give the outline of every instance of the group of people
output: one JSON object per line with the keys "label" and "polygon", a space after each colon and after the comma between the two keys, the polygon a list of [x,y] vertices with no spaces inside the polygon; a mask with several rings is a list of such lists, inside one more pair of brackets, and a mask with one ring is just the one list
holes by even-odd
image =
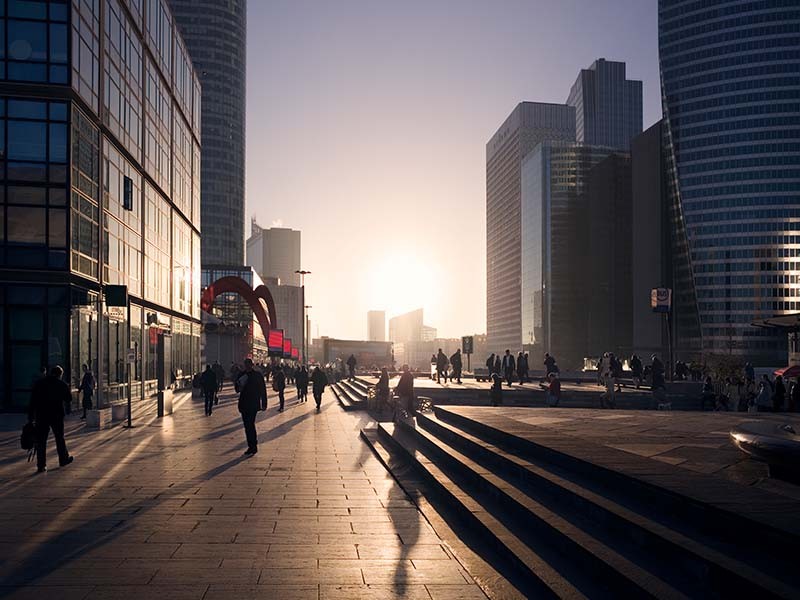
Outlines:
{"label": "group of people", "polygon": [[431,356],[431,365],[435,365],[437,383],[441,384],[443,379],[445,384],[449,381],[457,380],[458,385],[462,383],[461,378],[462,374],[463,364],[461,349],[458,349],[448,358],[440,347],[437,354]]}
{"label": "group of people", "polygon": [[[520,351],[515,358],[509,349],[506,349],[504,355],[502,355],[492,353],[486,361],[486,367],[489,373],[490,377],[494,381],[496,374],[501,380],[505,380],[507,385],[511,386],[516,378],[520,384],[527,383],[531,381],[530,375],[529,354]],[[558,368],[554,358],[546,353],[544,362],[546,374],[554,373],[558,373]]]}
{"label": "group of people", "polygon": [[753,367],[748,363],[745,367],[744,377],[728,377],[716,384],[711,376],[706,376],[701,395],[701,409],[705,411],[706,405],[717,411],[761,412],[800,412],[800,377],[793,382],[786,382],[782,376],[778,374],[773,380],[765,373],[757,383]]}

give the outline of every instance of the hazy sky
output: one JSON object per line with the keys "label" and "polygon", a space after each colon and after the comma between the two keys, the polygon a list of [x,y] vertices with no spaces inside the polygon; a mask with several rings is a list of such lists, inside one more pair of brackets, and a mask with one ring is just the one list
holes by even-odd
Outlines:
{"label": "hazy sky", "polygon": [[250,0],[248,10],[247,235],[253,214],[263,226],[277,224],[302,230],[303,268],[313,272],[306,280],[313,335],[366,339],[366,312],[371,309],[386,309],[387,317],[422,306],[427,324],[437,327],[443,338],[485,332],[485,144],[519,101],[564,102],[579,71],[599,57],[627,62],[628,78],[644,80],[644,128],[660,118],[657,48],[657,0]]}

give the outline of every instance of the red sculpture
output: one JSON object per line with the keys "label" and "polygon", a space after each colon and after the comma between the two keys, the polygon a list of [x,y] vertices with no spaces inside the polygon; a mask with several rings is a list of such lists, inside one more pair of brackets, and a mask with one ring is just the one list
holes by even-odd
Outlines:
{"label": "red sculpture", "polygon": [[265,339],[269,338],[270,329],[277,326],[277,321],[274,301],[271,294],[265,285],[259,285],[254,291],[244,279],[234,276],[227,276],[219,279],[207,287],[203,292],[201,299],[201,307],[203,311],[210,312],[215,300],[219,295],[227,293],[237,293],[248,303],[261,327]]}

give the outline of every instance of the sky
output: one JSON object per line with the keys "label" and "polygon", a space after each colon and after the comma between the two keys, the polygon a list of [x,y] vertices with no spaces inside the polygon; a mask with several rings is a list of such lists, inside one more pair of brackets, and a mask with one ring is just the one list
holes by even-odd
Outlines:
{"label": "sky", "polygon": [[644,82],[644,129],[661,116],[657,53],[657,0],[250,0],[248,8],[247,191],[247,233],[251,216],[261,225],[290,227],[302,231],[302,268],[313,272],[306,279],[312,336],[367,339],[367,310],[387,310],[387,318],[423,306],[426,324],[437,327],[440,338],[486,332],[485,185],[485,144],[520,100],[564,103],[578,72],[600,57],[627,62],[627,76]]}

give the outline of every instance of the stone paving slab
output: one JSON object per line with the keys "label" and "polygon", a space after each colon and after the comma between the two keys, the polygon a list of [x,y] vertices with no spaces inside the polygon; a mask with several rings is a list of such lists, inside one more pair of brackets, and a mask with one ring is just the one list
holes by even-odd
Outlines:
{"label": "stone paving slab", "polygon": [[157,598],[161,600],[210,600],[280,598],[474,599],[487,598],[359,436],[367,417],[340,409],[332,394],[325,397],[321,414],[289,394],[284,414],[272,407],[258,416],[259,452],[254,458],[243,458],[244,437],[233,394],[227,393],[210,418],[203,415],[202,400],[183,397],[174,415],[160,420],[148,415],[137,418],[133,431],[120,428],[90,432],[72,417],[67,422],[67,444],[76,461],[63,469],[54,464],[48,473],[36,476],[18,446],[18,417],[0,416],[0,598],[58,598],[82,600],[121,598]]}

